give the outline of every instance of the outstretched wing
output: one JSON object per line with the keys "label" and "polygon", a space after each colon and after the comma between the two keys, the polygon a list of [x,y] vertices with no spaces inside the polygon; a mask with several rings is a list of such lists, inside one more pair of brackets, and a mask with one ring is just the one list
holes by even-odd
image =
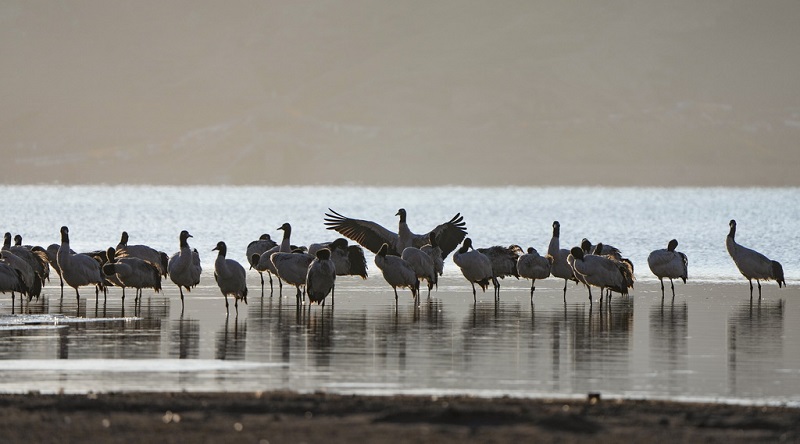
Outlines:
{"label": "outstretched wing", "polygon": [[374,253],[378,252],[383,243],[389,244],[389,254],[396,255],[400,254],[394,249],[398,238],[398,234],[394,233],[374,222],[363,220],[348,218],[329,208],[330,213],[325,214],[325,223],[327,229],[334,230],[346,237],[358,243],[367,249]]}
{"label": "outstretched wing", "polygon": [[[467,234],[466,225],[460,213],[457,213],[451,220],[436,227],[430,231],[436,234],[436,240],[442,252],[442,259],[444,259],[453,251],[458,248]],[[414,245],[418,248],[428,243],[430,233],[423,236],[424,240],[421,246]]]}

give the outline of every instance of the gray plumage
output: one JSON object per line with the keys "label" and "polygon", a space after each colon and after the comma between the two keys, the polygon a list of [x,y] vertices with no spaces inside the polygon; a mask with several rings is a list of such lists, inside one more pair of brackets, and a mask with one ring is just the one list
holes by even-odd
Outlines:
{"label": "gray plumage", "polygon": [[779,262],[769,259],[764,255],[756,251],[740,245],[735,240],[736,226],[736,220],[729,221],[730,230],[726,240],[726,247],[730,256],[743,276],[748,279],[750,286],[750,295],[752,299],[753,288],[752,281],[754,278],[758,284],[759,299],[761,299],[761,280],[775,280],[781,289],[786,283],[782,266]]}
{"label": "gray plumage", "polygon": [[419,286],[419,282],[414,271],[410,265],[400,257],[388,254],[389,249],[389,245],[384,243],[378,251],[374,260],[376,265],[382,272],[384,279],[393,289],[396,303],[398,302],[397,287],[411,289],[412,295],[416,304],[418,294],[416,290]]}
{"label": "gray plumage", "polygon": [[107,251],[108,262],[102,266],[103,273],[108,276],[115,275],[123,291],[123,301],[125,297],[125,288],[134,288],[136,291],[136,298],[141,297],[142,289],[147,288],[152,288],[157,294],[161,289],[161,275],[159,269],[152,263],[136,257],[125,257],[117,259],[115,256],[115,249],[110,246]]}
{"label": "gray plumage", "polygon": [[69,229],[64,225],[60,230],[61,234],[61,243],[57,255],[57,261],[61,271],[64,281],[76,291],[76,298],[80,298],[79,289],[80,286],[94,285],[96,289],[96,298],[99,294],[99,290],[104,289],[104,281],[99,263],[89,256],[82,254],[76,254],[72,253],[69,245]]}
{"label": "gray plumage", "polygon": [[275,253],[280,252],[280,246],[276,246],[259,255],[257,254],[252,255],[250,262],[253,268],[260,272],[268,271],[270,278],[270,282],[272,282],[271,275],[277,275],[277,271],[274,266],[271,260],[271,256]]}
{"label": "gray plumage", "polygon": [[449,221],[439,225],[429,232],[422,234],[414,234],[407,225],[407,213],[405,209],[400,209],[395,215],[400,217],[397,234],[374,222],[346,217],[330,209],[325,215],[325,224],[327,228],[338,232],[346,237],[355,241],[372,252],[377,254],[384,242],[389,246],[387,254],[399,256],[404,248],[409,246],[419,248],[429,243],[430,232],[435,235],[442,252],[443,259],[458,246],[467,233],[465,223],[462,216],[458,213]]}
{"label": "gray plumage", "polygon": [[601,302],[604,291],[607,289],[621,293],[626,294],[629,287],[632,283],[633,279],[632,274],[628,265],[620,262],[616,262],[606,257],[595,255],[586,255],[582,249],[578,247],[573,247],[571,251],[568,261],[573,268],[576,277],[582,282],[586,284],[589,292],[589,299],[592,303],[591,285],[601,288]]}
{"label": "gray plumage", "polygon": [[226,258],[227,248],[225,242],[220,241],[212,251],[218,251],[218,255],[215,261],[215,268],[214,277],[220,290],[225,298],[226,309],[226,313],[229,313],[228,294],[235,298],[235,308],[238,315],[238,302],[241,298],[246,305],[248,290],[246,284],[246,273],[244,267],[235,260]]}
{"label": "gray plumage", "polygon": [[19,233],[13,237],[14,242],[14,246],[21,246],[29,250],[30,250],[34,247],[31,245],[23,245],[22,242],[22,237]]}
{"label": "gray plumage", "polygon": [[517,264],[517,269],[520,277],[528,279],[531,279],[531,289],[530,294],[532,302],[535,287],[535,279],[545,279],[550,275],[553,258],[548,255],[544,257],[539,255],[536,249],[529,247],[526,254],[521,255],[518,259]]}
{"label": "gray plumage", "polygon": [[[0,261],[7,264],[19,272],[25,289],[21,292],[28,296],[29,301],[33,297],[33,293],[35,290],[36,283],[38,282],[36,274],[28,262],[7,250],[0,251]],[[41,289],[40,282],[38,289]]]}
{"label": "gray plumage", "polygon": [[[581,247],[585,254],[589,254],[600,255],[604,256],[608,255],[612,256],[618,260],[622,259],[621,251],[617,248],[610,245],[599,243],[596,245],[592,244],[587,238],[583,238],[581,242]],[[596,251],[598,245],[602,245],[600,251]]]}
{"label": "gray plumage", "polygon": [[258,239],[249,243],[246,249],[246,254],[249,260],[250,257],[255,254],[261,255],[268,250],[278,245],[274,240],[272,240],[270,235],[265,233],[261,235]]}
{"label": "gray plumage", "polygon": [[121,239],[116,248],[116,254],[118,258],[127,257],[136,257],[150,262],[156,266],[163,277],[167,277],[169,256],[164,252],[159,251],[151,247],[144,245],[128,245],[129,236],[127,232],[123,230]]}
{"label": "gray plumage", "polygon": [[[28,261],[43,283],[49,280],[49,265],[46,253],[43,247],[39,246],[25,245],[22,244],[22,236],[18,234],[14,236],[14,245],[6,248],[7,243],[4,239],[4,250],[8,249],[17,255]],[[10,233],[5,234],[10,235]]]}
{"label": "gray plumage", "polygon": [[11,234],[6,232],[4,236],[4,241],[2,251],[7,254],[10,253],[16,257],[11,260],[17,263],[16,258],[27,264],[26,268],[19,263],[14,267],[20,269],[23,273],[27,289],[28,298],[38,298],[41,294],[41,289],[49,275],[49,267],[47,263],[46,255],[32,251],[32,247],[21,245],[22,239],[20,235],[16,235],[16,241],[18,245],[11,245]]}
{"label": "gray plumage", "polygon": [[268,269],[258,269],[256,266],[261,255],[270,250],[278,246],[276,242],[272,240],[270,235],[265,233],[261,235],[258,239],[249,243],[246,249],[246,256],[251,268],[255,268],[258,273],[259,273],[261,282],[262,296],[264,292],[264,281],[263,272],[267,271],[272,292],[273,288],[272,272]]}
{"label": "gray plumage", "polygon": [[48,255],[46,250],[42,247],[37,245],[38,246],[33,246],[30,250],[36,260],[41,268],[39,272],[44,286],[44,281],[49,282],[50,280],[50,265]]}
{"label": "gray plumage", "polygon": [[548,255],[554,258],[551,268],[551,275],[554,277],[564,279],[563,298],[566,303],[566,295],[568,280],[578,282],[570,265],[567,261],[570,251],[567,249],[560,248],[560,224],[557,220],[552,223],[553,228],[553,232],[550,243],[548,247]]}
{"label": "gray plumage", "polygon": [[475,282],[479,285],[484,292],[491,281],[496,286],[498,285],[493,273],[492,264],[491,259],[479,251],[473,249],[471,238],[465,238],[461,247],[454,253],[453,260],[455,264],[459,267],[464,277],[471,283],[473,292],[473,298],[476,302],[476,295]]}
{"label": "gray plumage", "polygon": [[496,278],[503,278],[507,276],[511,276],[519,278],[517,267],[518,258],[523,254],[522,248],[517,245],[510,245],[509,247],[495,246],[476,249],[485,255],[489,258],[492,265],[492,269],[495,285],[495,297],[499,297],[500,285]]}
{"label": "gray plumage", "polygon": [[188,231],[184,230],[179,235],[179,251],[173,254],[168,263],[168,268],[170,280],[179,288],[182,306],[184,306],[184,298],[183,289],[186,289],[188,293],[194,287],[199,284],[202,271],[199,255],[196,249],[191,249],[188,243],[188,238],[193,237]]}
{"label": "gray plumage", "polygon": [[291,253],[293,249],[291,243],[292,226],[287,222],[286,222],[276,229],[284,231],[283,236],[280,244],[279,245],[279,252],[287,253]]}
{"label": "gray plumage", "polygon": [[12,304],[14,303],[15,293],[24,293],[24,284],[21,276],[18,270],[15,269],[6,263],[0,261],[0,292],[3,293],[11,292],[12,296]]}
{"label": "gray plumage", "polygon": [[331,251],[326,248],[322,248],[315,252],[315,258],[307,269],[306,284],[307,292],[310,303],[316,303],[324,305],[326,296],[332,292],[335,285],[336,273],[336,267],[331,258]]}
{"label": "gray plumage", "polygon": [[588,239],[584,238],[581,243],[581,247],[585,255],[594,255],[606,257],[617,262],[627,263],[633,272],[634,268],[632,261],[630,259],[622,257],[621,251],[617,248],[612,246],[606,245],[600,242],[595,245],[592,244]]}
{"label": "gray plumage", "polygon": [[277,252],[272,254],[270,258],[277,272],[277,276],[284,281],[296,287],[297,291],[296,296],[298,305],[302,304],[302,294],[301,287],[306,285],[306,279],[309,267],[315,256],[297,250],[291,253]]}
{"label": "gray plumage", "polygon": [[444,256],[442,251],[438,244],[435,233],[429,233],[429,243],[421,247],[420,249],[432,258],[434,265],[434,270],[437,276],[435,284],[438,289],[438,276],[443,276]]}
{"label": "gray plumage", "polygon": [[327,248],[331,253],[331,261],[335,264],[337,276],[359,276],[363,279],[368,278],[367,265],[363,248],[357,245],[349,245],[346,238],[338,238],[332,242],[316,243],[309,246],[308,253],[316,256],[316,252],[323,248]]}
{"label": "gray plumage", "polygon": [[81,253],[91,257],[101,265],[101,266],[108,262],[107,252],[104,248],[103,250],[99,250],[85,251]]}
{"label": "gray plumage", "polygon": [[[337,276],[358,276],[365,280],[368,277],[367,264],[363,248],[357,245],[349,245],[347,239],[343,238],[338,238],[332,242],[318,243],[312,244],[309,248],[308,253],[316,256],[316,252],[324,248],[330,250],[330,260],[333,262]],[[331,293],[331,305],[335,300],[335,286]]]}
{"label": "gray plumage", "polygon": [[652,273],[658,277],[661,284],[662,300],[665,292],[663,278],[669,278],[671,284],[672,294],[674,299],[675,293],[673,279],[680,278],[685,285],[688,275],[688,257],[683,253],[675,250],[679,242],[675,239],[670,240],[666,249],[660,249],[652,251],[648,257],[648,265]]}
{"label": "gray plumage", "polygon": [[417,278],[418,278],[416,291],[419,293],[419,282],[424,279],[428,284],[428,296],[430,296],[430,291],[437,282],[437,275],[433,259],[428,254],[417,248],[413,247],[406,247],[401,254],[401,258],[408,263],[414,271]]}
{"label": "gray plumage", "polygon": [[[45,250],[46,256],[50,266],[55,270],[59,278],[60,290],[61,295],[63,298],[64,281],[62,275],[61,270],[58,264],[57,256],[60,245],[58,244],[50,244]],[[70,253],[74,254],[75,252],[70,249]]]}
{"label": "gray plumage", "polygon": [[[266,254],[266,259],[268,259],[269,265],[261,266],[256,269],[261,270],[266,269],[273,273],[278,277],[279,287],[279,295],[282,295],[282,280],[272,260],[272,256],[275,252],[288,253],[292,253],[296,248],[291,243],[292,226],[287,222],[286,222],[276,229],[284,232],[281,242],[275,251],[274,248],[263,254],[262,257]],[[262,263],[260,259],[258,263]]]}

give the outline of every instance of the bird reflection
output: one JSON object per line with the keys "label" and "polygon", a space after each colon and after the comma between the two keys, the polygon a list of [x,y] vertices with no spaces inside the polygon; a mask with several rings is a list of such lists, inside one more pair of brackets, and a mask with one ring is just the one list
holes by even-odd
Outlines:
{"label": "bird reflection", "polygon": [[[677,303],[666,301],[662,298],[661,302],[652,306],[650,310],[650,341],[652,366],[655,371],[666,373],[668,389],[679,391],[686,386],[685,380],[688,367],[688,315],[689,311],[687,303],[683,301]],[[681,394],[678,392],[670,394]]]}
{"label": "bird reflection", "polygon": [[185,319],[181,319],[173,322],[170,328],[170,335],[169,339],[170,347],[170,356],[182,359],[195,359],[199,357],[200,339],[200,324],[198,320]]}
{"label": "bird reflection", "polygon": [[[531,373],[530,377],[543,381],[550,385],[549,389],[554,392],[561,391],[561,379],[562,373],[569,373],[569,369],[561,366],[567,362],[562,362],[562,352],[566,352],[569,346],[569,342],[567,333],[568,307],[566,303],[562,306],[550,307],[537,311],[535,304],[531,304],[530,321],[530,342],[528,346],[531,350],[528,361],[531,372],[536,372],[537,367],[544,366],[549,358],[550,362],[550,377],[543,378],[541,373]],[[527,329],[527,325],[523,325],[523,329]]]}
{"label": "bird reflection", "polygon": [[246,341],[246,321],[240,323],[237,315],[231,322],[230,316],[226,316],[222,330],[218,331],[216,335],[216,349],[215,358],[222,360],[243,360],[245,357]]}
{"label": "bird reflection", "polygon": [[23,296],[18,296],[19,302],[19,308],[17,312],[15,309],[15,304],[12,303],[12,314],[18,313],[23,314],[29,314],[33,315],[38,314],[47,314],[50,310],[50,306],[48,298],[43,295],[28,301]]}
{"label": "bird reflection", "polygon": [[633,329],[634,309],[633,298],[612,298],[604,310],[593,313],[590,308],[583,308],[577,303],[568,317],[567,334],[571,336],[572,343],[571,358],[573,364],[572,379],[571,384],[580,392],[593,390],[592,380],[599,377],[606,378],[613,378],[624,373],[617,366],[627,364],[619,362],[619,356],[625,355],[631,346],[631,338]]}
{"label": "bird reflection", "polygon": [[310,348],[315,351],[314,355],[316,366],[325,367],[330,367],[331,351],[334,343],[333,338],[333,311],[331,306],[331,309],[309,310],[305,325]]}
{"label": "bird reflection", "polygon": [[[497,300],[490,302],[480,301],[474,305],[471,314],[467,316],[463,324],[463,358],[466,362],[470,362],[476,357],[485,356],[486,351],[483,347],[489,346],[494,347],[497,341],[503,342],[505,337],[519,335],[521,317],[527,317],[527,311],[520,303]],[[485,340],[492,337],[490,341]]]}
{"label": "bird reflection", "polygon": [[728,318],[728,355],[729,389],[731,395],[737,395],[751,387],[764,385],[764,378],[773,379],[772,371],[778,367],[783,360],[784,316],[785,304],[783,300],[770,301],[766,300],[750,301],[737,305]]}
{"label": "bird reflection", "polygon": [[632,330],[633,322],[633,307],[634,309],[633,297],[622,296],[605,301],[601,306],[599,312],[592,317],[591,313],[592,309],[589,307],[590,315],[590,328],[596,332],[608,332],[625,336]]}
{"label": "bird reflection", "polygon": [[58,355],[58,359],[69,359],[69,330],[65,328],[58,330]]}
{"label": "bird reflection", "polygon": [[157,319],[169,319],[170,308],[171,306],[170,301],[168,297],[162,297],[149,297],[145,298],[143,297],[139,299],[138,316]]}

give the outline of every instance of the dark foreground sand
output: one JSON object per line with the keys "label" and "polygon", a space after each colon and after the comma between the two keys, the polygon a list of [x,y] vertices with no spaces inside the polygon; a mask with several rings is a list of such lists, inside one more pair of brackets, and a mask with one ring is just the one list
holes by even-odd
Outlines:
{"label": "dark foreground sand", "polygon": [[0,395],[0,442],[115,442],[138,443],[171,442],[242,442],[246,443],[355,442],[515,442],[785,442],[800,441],[800,409],[780,407],[758,407],[668,402],[603,400],[599,402],[500,398],[494,399],[463,397],[378,397],[271,392],[234,394],[140,393],[85,395]]}

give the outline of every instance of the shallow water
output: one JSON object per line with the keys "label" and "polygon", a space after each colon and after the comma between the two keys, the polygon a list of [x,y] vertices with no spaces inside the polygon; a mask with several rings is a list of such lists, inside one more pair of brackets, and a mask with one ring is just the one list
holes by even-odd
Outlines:
{"label": "shallow water", "polygon": [[106,300],[82,299],[78,307],[69,292],[62,301],[56,294],[23,306],[24,314],[10,315],[10,300],[0,303],[0,391],[81,392],[119,390],[225,390],[248,391],[279,389],[383,394],[402,393],[537,396],[582,396],[589,392],[602,392],[605,396],[791,403],[800,401],[800,330],[793,320],[800,318],[800,300],[795,289],[765,288],[766,298],[750,302],[746,284],[680,284],[674,302],[668,294],[663,303],[656,283],[641,284],[633,296],[612,298],[611,304],[588,303],[585,289],[571,285],[564,304],[559,281],[538,282],[534,304],[530,304],[527,283],[506,280],[498,303],[483,293],[473,305],[470,289],[455,277],[444,280],[438,292],[415,308],[406,290],[395,307],[393,295],[378,276],[365,282],[341,278],[334,306],[296,308],[293,289],[260,298],[257,277],[252,276],[250,301],[226,317],[222,297],[214,287],[206,285],[190,293],[183,314],[175,288],[167,288],[164,295],[146,295],[139,306],[128,298],[123,307],[117,289]]}
{"label": "shallow water", "polygon": [[[185,227],[196,236],[190,242],[202,252],[205,269],[201,285],[189,294],[183,312],[176,289],[169,282],[158,296],[147,290],[140,305],[129,296],[123,305],[115,288],[104,303],[84,288],[79,306],[71,289],[61,299],[55,276],[40,300],[12,307],[10,295],[0,295],[0,391],[78,392],[120,390],[319,390],[349,393],[402,393],[534,396],[584,396],[591,391],[621,397],[800,403],[800,301],[797,260],[788,250],[797,243],[798,190],[681,189],[493,188],[380,189],[335,188],[5,187],[12,190],[12,208],[23,208],[6,216],[8,230],[22,233],[27,244],[58,243],[58,226],[69,224],[75,250],[88,250],[115,245],[122,229],[130,231],[132,239],[171,252],[177,250],[177,232]],[[249,272],[250,301],[228,316],[212,276],[213,246],[220,238],[229,241],[229,256],[241,260],[247,242],[287,221],[292,223],[297,244],[332,239],[334,234],[324,230],[321,219],[327,205],[350,216],[379,220],[394,229],[396,207],[407,207],[412,228],[436,225],[459,211],[465,216],[471,237],[480,245],[518,243],[546,250],[552,219],[561,220],[563,247],[585,236],[616,245],[637,264],[637,285],[630,297],[614,297],[610,304],[589,303],[584,289],[570,284],[565,304],[561,294],[562,282],[550,279],[538,283],[534,305],[530,303],[528,282],[505,279],[499,302],[482,293],[473,305],[471,289],[449,259],[438,291],[415,308],[407,291],[402,291],[398,306],[369,255],[370,279],[340,278],[335,306],[296,309],[293,288],[261,298],[257,273]],[[723,247],[729,218],[739,220],[739,241],[782,261],[790,287],[779,290],[774,283],[764,284],[764,299],[750,301],[746,280],[739,276]],[[662,300],[658,283],[647,270],[646,255],[675,236],[690,259],[690,283],[676,285],[677,298]]]}

